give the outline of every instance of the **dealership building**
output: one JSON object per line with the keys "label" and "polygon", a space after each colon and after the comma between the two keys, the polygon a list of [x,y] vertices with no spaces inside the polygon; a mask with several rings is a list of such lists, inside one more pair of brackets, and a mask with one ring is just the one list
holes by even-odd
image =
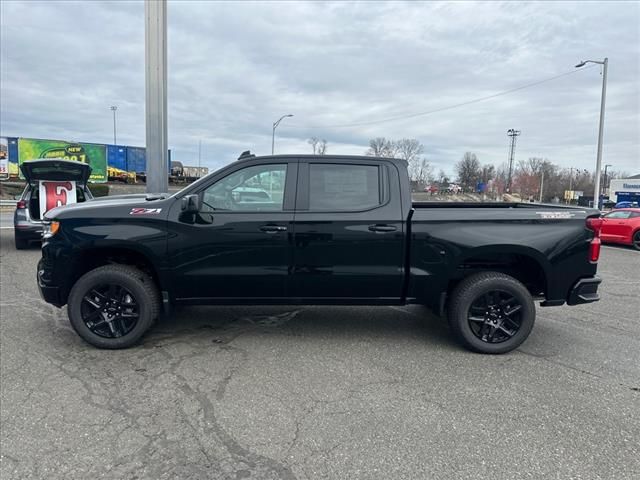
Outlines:
{"label": "dealership building", "polygon": [[639,175],[635,175],[625,179],[613,179],[610,181],[609,192],[609,199],[617,203],[624,201],[638,202],[640,205],[640,173]]}

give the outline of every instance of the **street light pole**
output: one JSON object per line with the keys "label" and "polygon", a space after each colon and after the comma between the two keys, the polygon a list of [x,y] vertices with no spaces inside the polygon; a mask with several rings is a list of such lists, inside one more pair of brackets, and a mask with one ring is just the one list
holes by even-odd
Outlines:
{"label": "street light pole", "polygon": [[168,135],[167,92],[168,79],[167,68],[167,0],[145,0],[145,116],[147,173],[146,180],[146,192],[151,193],[167,193],[169,168],[168,163]]}
{"label": "street light pole", "polygon": [[599,125],[599,129],[597,153],[594,193],[594,208],[600,208],[600,174],[602,154],[604,119],[606,94],[608,59],[606,56],[603,61],[586,60],[581,62],[574,67],[579,68],[588,63],[593,63],[603,65],[603,75],[601,101]]}
{"label": "street light pole", "polygon": [[116,137],[116,112],[118,107],[114,105],[113,105],[109,107],[112,110],[113,114],[113,136],[114,140],[113,141],[115,146],[117,144]]}
{"label": "street light pole", "polygon": [[274,155],[275,137],[275,131],[278,126],[283,119],[288,117],[292,117],[295,115],[291,114],[286,114],[281,117],[275,122],[273,123],[272,128],[272,145],[271,154]]}

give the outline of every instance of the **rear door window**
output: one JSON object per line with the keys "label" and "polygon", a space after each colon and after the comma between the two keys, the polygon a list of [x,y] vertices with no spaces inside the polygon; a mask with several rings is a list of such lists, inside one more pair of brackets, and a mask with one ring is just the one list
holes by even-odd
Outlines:
{"label": "rear door window", "polygon": [[321,164],[313,164],[309,165],[309,211],[360,211],[374,208],[382,204],[382,195],[379,165]]}

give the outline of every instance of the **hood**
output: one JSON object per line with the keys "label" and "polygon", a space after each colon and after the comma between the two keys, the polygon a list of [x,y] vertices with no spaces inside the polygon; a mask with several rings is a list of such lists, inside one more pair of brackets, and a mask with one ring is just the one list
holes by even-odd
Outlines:
{"label": "hood", "polygon": [[23,162],[19,167],[28,183],[44,180],[53,181],[74,181],[81,186],[86,184],[92,170],[88,164],[77,161],[64,160],[60,159],[45,159],[41,160],[31,160]]}
{"label": "hood", "polygon": [[145,196],[134,194],[114,197],[100,197],[86,202],[71,204],[54,208],[48,211],[44,216],[46,220],[71,218],[78,217],[98,217],[103,215],[113,218],[119,217],[128,218],[133,208],[139,208],[148,209],[149,215],[164,214],[168,211],[168,205],[170,205],[170,199],[147,200]]}

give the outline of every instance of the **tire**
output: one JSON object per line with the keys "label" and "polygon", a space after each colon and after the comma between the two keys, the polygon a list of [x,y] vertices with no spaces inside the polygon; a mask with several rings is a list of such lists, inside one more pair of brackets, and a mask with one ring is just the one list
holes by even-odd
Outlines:
{"label": "tire", "polygon": [[15,245],[16,250],[23,250],[28,248],[29,244],[29,242],[25,239],[21,238],[17,233],[14,233],[14,237]]}
{"label": "tire", "polygon": [[[68,300],[68,315],[71,325],[81,338],[97,348],[114,349],[127,348],[137,343],[158,317],[160,309],[160,298],[158,289],[150,276],[133,267],[124,265],[107,265],[92,270],[85,274],[73,285]],[[120,299],[110,301],[111,297]]]}
{"label": "tire", "polygon": [[632,237],[632,245],[636,250],[640,250],[640,230],[639,230],[635,232]]}
{"label": "tire", "polygon": [[454,335],[463,346],[474,352],[492,354],[501,354],[514,350],[527,339],[535,323],[536,310],[532,296],[523,284],[511,276],[497,272],[484,272],[469,276],[460,282],[452,293],[448,306],[448,321]]}

